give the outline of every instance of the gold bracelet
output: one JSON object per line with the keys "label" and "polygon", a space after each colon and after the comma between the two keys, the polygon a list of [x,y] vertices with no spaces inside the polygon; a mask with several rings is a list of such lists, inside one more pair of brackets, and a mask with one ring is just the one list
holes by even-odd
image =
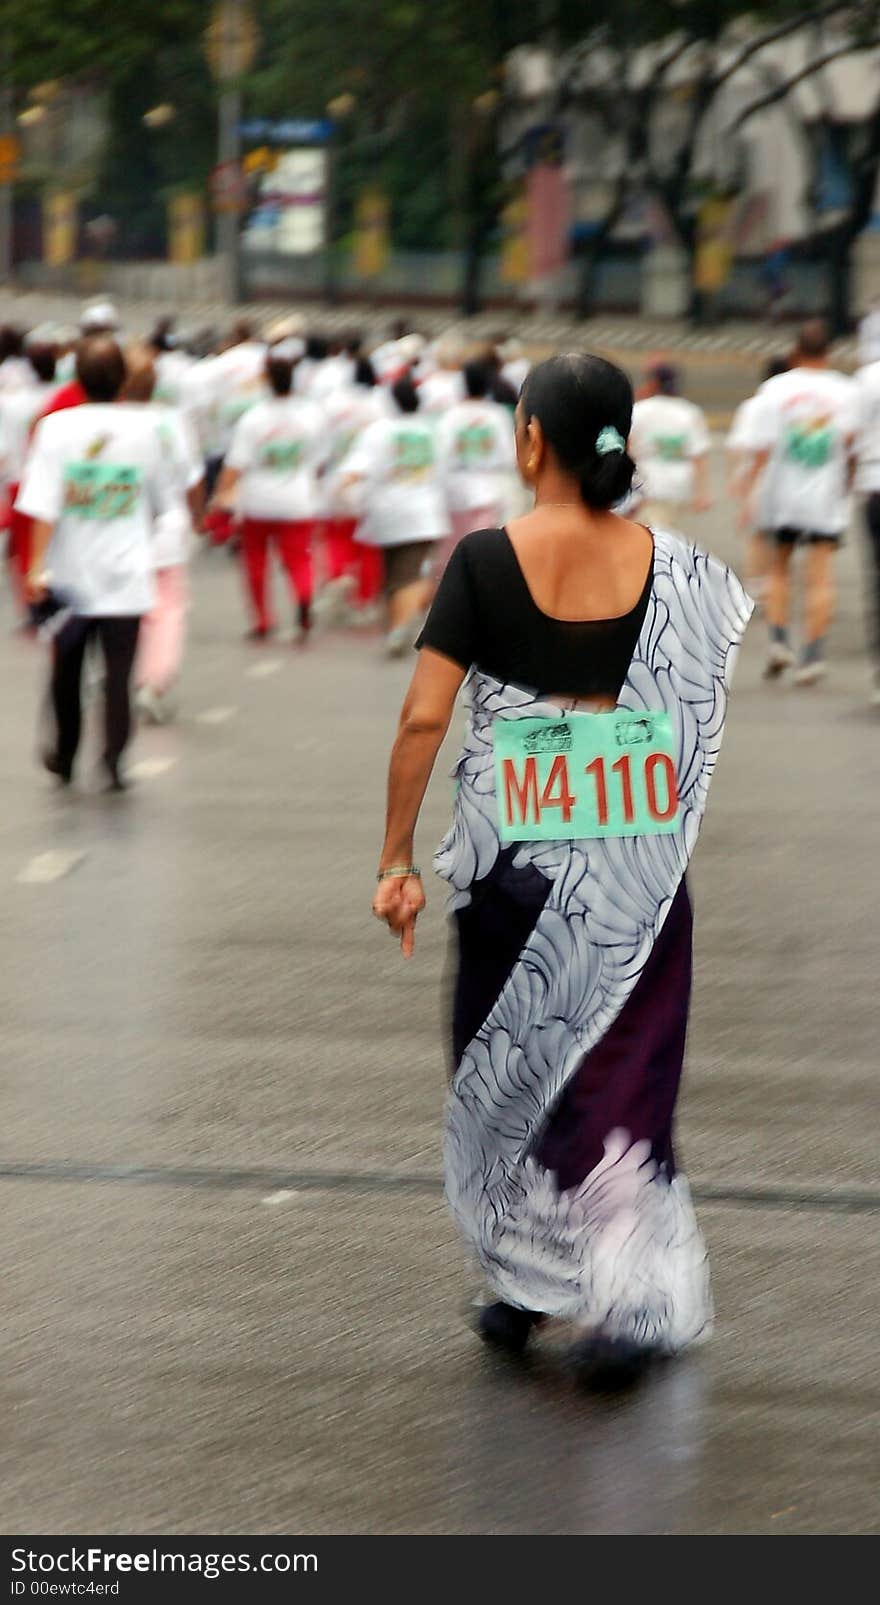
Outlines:
{"label": "gold bracelet", "polygon": [[395,865],[384,870],[380,870],[377,875],[377,884],[389,878],[407,878],[412,877],[421,878],[420,868],[414,865]]}

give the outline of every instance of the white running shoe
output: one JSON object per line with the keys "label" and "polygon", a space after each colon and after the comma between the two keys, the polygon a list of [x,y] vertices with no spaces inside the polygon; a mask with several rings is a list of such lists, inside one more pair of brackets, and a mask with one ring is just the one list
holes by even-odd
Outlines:
{"label": "white running shoe", "polygon": [[315,619],[324,627],[335,627],[347,622],[350,602],[356,588],[355,576],[345,574],[326,583],[315,600],[313,607]]}
{"label": "white running shoe", "polygon": [[157,702],[156,695],[150,686],[145,684],[137,688],[134,699],[135,712],[149,723],[154,724],[160,723],[161,719],[157,709]]}
{"label": "white running shoe", "polygon": [[152,719],[155,724],[167,724],[175,718],[177,711],[177,701],[172,689],[168,688],[163,691],[154,690],[152,694]]}
{"label": "white running shoe", "polygon": [[394,628],[385,637],[385,650],[388,657],[394,659],[400,658],[404,656],[412,644],[413,633],[411,623]]}
{"label": "white running shoe", "polygon": [[795,685],[803,687],[814,685],[826,677],[828,671],[826,662],[820,658],[800,664],[793,678]]}
{"label": "white running shoe", "polygon": [[771,644],[765,668],[765,678],[776,678],[789,668],[793,667],[796,661],[795,655],[790,646],[785,643],[775,642]]}

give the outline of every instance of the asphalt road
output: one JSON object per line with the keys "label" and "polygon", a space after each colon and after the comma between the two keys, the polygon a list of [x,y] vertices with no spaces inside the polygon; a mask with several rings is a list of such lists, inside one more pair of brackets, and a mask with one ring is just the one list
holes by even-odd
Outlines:
{"label": "asphalt road", "polygon": [[[520,1375],[483,1350],[468,1327],[476,1285],[445,1211],[439,1180],[446,933],[441,890],[434,886],[413,964],[405,968],[369,914],[386,756],[408,668],[382,661],[375,637],[323,634],[308,651],[243,645],[236,575],[222,553],[194,561],[195,613],[179,723],[139,735],[131,757],[139,785],[124,799],[99,796],[86,763],[76,794],[58,797],[32,763],[43,655],[0,625],[2,825],[0,1160],[5,1314],[0,1522],[5,1532],[334,1534],[877,1533],[878,1185],[876,1139],[880,717],[868,709],[856,541],[841,556],[842,595],[828,684],[807,692],[761,683],[762,626],[751,628],[693,879],[696,907],[696,990],[679,1143],[712,1252],[718,1331],[707,1347],[669,1366],[636,1394],[609,1403],[577,1394],[560,1340],[544,1342]],[[440,765],[420,831],[423,859],[445,825],[451,790]],[[724,505],[705,527],[706,544],[735,556]]]}

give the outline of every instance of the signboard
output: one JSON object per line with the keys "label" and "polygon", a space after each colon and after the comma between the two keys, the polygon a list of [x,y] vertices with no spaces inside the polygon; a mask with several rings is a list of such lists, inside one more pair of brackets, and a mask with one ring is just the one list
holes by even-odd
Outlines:
{"label": "signboard", "polygon": [[734,199],[724,196],[712,196],[703,202],[697,214],[697,240],[694,270],[694,284],[696,289],[711,294],[722,290],[729,279],[733,264],[733,252],[731,228],[735,207]]}
{"label": "signboard", "polygon": [[528,206],[525,192],[521,190],[510,200],[501,213],[502,233],[501,255],[499,275],[501,282],[507,284],[523,284],[529,278],[530,256],[528,229]]}
{"label": "signboard", "polygon": [[18,140],[12,135],[0,135],[0,183],[7,184],[13,182],[17,175],[21,154],[21,148]]}
{"label": "signboard", "polygon": [[390,204],[386,194],[372,186],[362,193],[357,203],[354,260],[355,270],[360,277],[365,279],[379,276],[387,265],[390,245]]}
{"label": "signboard", "polygon": [[557,274],[569,259],[572,212],[570,188],[564,169],[565,147],[565,131],[558,123],[543,123],[528,129],[523,140],[523,151],[526,168],[525,188],[527,215],[526,227],[529,263],[528,276],[535,281]]}
{"label": "signboard", "polygon": [[244,243],[248,249],[261,249],[291,256],[312,255],[323,250],[325,242],[327,155],[323,150],[311,148],[284,150],[271,172],[264,173],[260,181],[257,203],[248,220]]}
{"label": "signboard", "polygon": [[239,123],[239,134],[242,141],[288,146],[288,147],[327,144],[332,138],[335,126],[332,120],[326,118],[317,120],[301,119],[286,119],[278,121],[254,119]]}
{"label": "signboard", "polygon": [[569,254],[569,238],[571,214],[571,198],[568,184],[561,166],[540,163],[529,170],[526,182],[530,276],[537,279],[556,273],[566,264]]}
{"label": "signboard", "polygon": [[76,254],[78,223],[76,198],[71,191],[57,191],[45,195],[42,202],[43,218],[43,259],[49,267],[63,267],[72,262]]}
{"label": "signboard", "polygon": [[226,162],[213,167],[210,177],[210,188],[212,207],[216,213],[237,213],[243,209],[246,201],[246,184],[239,162]]}
{"label": "signboard", "polygon": [[179,265],[188,265],[200,259],[204,253],[204,209],[202,196],[196,193],[173,195],[168,204],[168,253],[170,261]]}

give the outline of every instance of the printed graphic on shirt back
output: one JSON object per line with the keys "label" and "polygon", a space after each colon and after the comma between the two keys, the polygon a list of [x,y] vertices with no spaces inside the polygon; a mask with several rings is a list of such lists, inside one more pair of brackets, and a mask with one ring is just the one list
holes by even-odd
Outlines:
{"label": "printed graphic on shirt back", "polygon": [[141,467],[96,461],[108,446],[112,437],[105,434],[97,437],[86,446],[83,461],[69,463],[65,466],[63,478],[64,488],[63,504],[65,513],[78,518],[105,521],[129,517],[135,511],[142,484]]}
{"label": "printed graphic on shirt back", "polygon": [[832,455],[836,439],[836,432],[832,415],[826,412],[820,415],[803,417],[793,420],[787,424],[783,443],[784,455],[788,460],[808,469],[826,467]]}
{"label": "printed graphic on shirt back", "polygon": [[683,433],[676,434],[656,434],[651,437],[655,456],[664,461],[672,462],[684,460],[687,453],[687,436]]}
{"label": "printed graphic on shirt back", "polygon": [[485,425],[474,424],[466,426],[457,432],[455,439],[455,453],[459,466],[463,469],[479,468],[491,454],[494,442],[493,430]]}
{"label": "printed graphic on shirt back", "polygon": [[269,472],[288,473],[296,471],[303,463],[305,448],[303,440],[277,434],[270,437],[260,445],[258,453],[258,463],[260,468]]}
{"label": "printed graphic on shirt back", "polygon": [[431,436],[425,431],[402,431],[395,435],[393,442],[393,477],[399,481],[412,482],[425,477],[434,462],[434,446]]}

